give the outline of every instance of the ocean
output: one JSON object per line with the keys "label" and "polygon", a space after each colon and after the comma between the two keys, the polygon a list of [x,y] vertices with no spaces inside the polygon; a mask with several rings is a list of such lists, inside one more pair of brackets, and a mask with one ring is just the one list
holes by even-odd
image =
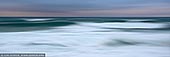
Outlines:
{"label": "ocean", "polygon": [[1,17],[0,20],[0,52],[2,53],[6,52],[7,53],[11,53],[11,52],[15,53],[28,52],[42,52],[47,54],[47,57],[170,57],[170,18],[168,17]]}

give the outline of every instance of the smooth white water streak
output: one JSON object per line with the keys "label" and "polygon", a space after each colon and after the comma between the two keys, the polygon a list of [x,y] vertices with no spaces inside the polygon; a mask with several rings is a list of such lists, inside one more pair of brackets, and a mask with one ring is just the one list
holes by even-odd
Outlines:
{"label": "smooth white water streak", "polygon": [[152,33],[144,32],[146,33],[140,32],[133,32],[123,31],[115,29],[109,29],[99,28],[102,27],[113,27],[129,28],[140,28],[158,28],[162,26],[162,24],[155,24],[137,23],[133,23],[135,24],[129,23],[124,24],[116,23],[80,23],[80,24],[58,27],[54,27],[54,29],[37,31],[22,32],[0,33],[1,44],[0,45],[0,52],[43,52],[47,53],[47,57],[170,57],[169,52],[170,54],[170,45],[169,43],[170,37],[169,33],[159,32],[161,33]]}

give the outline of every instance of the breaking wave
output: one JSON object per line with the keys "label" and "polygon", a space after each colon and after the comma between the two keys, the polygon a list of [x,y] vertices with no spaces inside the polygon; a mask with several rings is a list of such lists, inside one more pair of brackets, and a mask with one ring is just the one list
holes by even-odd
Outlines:
{"label": "breaking wave", "polygon": [[169,45],[170,37],[170,19],[168,18],[136,18],[134,17],[124,18],[98,17],[90,17],[84,18],[86,17],[76,18],[71,17],[59,18],[54,18],[50,17],[52,18],[0,18],[0,52],[44,52],[48,54],[47,57],[170,57],[170,43]]}

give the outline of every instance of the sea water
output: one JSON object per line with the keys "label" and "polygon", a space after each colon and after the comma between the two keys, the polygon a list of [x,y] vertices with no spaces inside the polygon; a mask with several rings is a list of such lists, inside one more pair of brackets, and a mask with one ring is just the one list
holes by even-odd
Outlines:
{"label": "sea water", "polygon": [[31,52],[43,52],[47,54],[47,57],[170,57],[170,18],[166,17],[113,17],[35,17],[37,18],[31,17],[1,17],[0,20],[0,52],[2,53],[6,52],[9,53],[14,52],[12,53]]}

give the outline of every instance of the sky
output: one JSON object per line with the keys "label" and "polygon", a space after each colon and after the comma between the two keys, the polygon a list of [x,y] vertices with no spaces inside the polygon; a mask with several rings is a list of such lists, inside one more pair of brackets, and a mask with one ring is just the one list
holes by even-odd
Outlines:
{"label": "sky", "polygon": [[33,16],[54,17],[170,17],[170,0],[0,0],[0,16]]}

